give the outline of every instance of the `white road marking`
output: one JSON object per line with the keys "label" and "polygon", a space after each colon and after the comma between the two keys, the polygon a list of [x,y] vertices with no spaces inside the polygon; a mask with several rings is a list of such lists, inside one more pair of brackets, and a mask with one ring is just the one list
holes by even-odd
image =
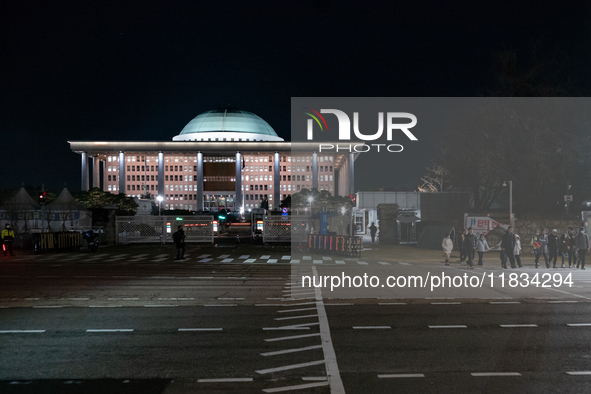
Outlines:
{"label": "white road marking", "polygon": [[312,257],[310,256],[303,256],[303,260],[312,260]]}
{"label": "white road marking", "polygon": [[181,332],[204,331],[221,331],[224,329],[222,328],[179,328],[178,331]]}
{"label": "white road marking", "polygon": [[390,263],[386,262],[378,262],[379,264],[384,265],[392,265]]}
{"label": "white road marking", "polygon": [[267,262],[269,264],[273,264],[277,263],[277,259],[268,259]]}
{"label": "white road marking", "polygon": [[178,305],[144,305],[144,307],[178,307]]}
{"label": "white road marking", "polygon": [[407,305],[407,303],[401,302],[399,303],[378,303],[378,305]]}
{"label": "white road marking", "polygon": [[214,259],[210,258],[205,258],[198,261],[199,262],[204,262],[202,263],[208,262]]}
{"label": "white road marking", "polygon": [[19,333],[43,333],[47,331],[45,330],[0,330],[0,334]]}
{"label": "white road marking", "polygon": [[249,255],[241,255],[238,259],[246,260],[247,259],[251,256]]}
{"label": "white road marking", "polygon": [[591,371],[572,371],[568,372],[569,371],[565,372],[570,375],[591,375]]}
{"label": "white road marking", "polygon": [[430,328],[435,329],[439,329],[456,328],[467,328],[467,326],[465,325],[434,325],[432,326],[427,326]]}
{"label": "white road marking", "polygon": [[460,302],[432,302],[431,305],[454,305],[461,304]]}
{"label": "white road marking", "polygon": [[492,301],[488,303],[491,304],[520,304],[520,302],[516,301]]}
{"label": "white road marking", "polygon": [[326,362],[323,360],[318,360],[320,361],[315,361],[297,364],[288,365],[279,367],[272,368],[261,370],[255,371],[256,373],[261,374],[265,374],[282,371],[301,368],[311,366],[324,364]]}
{"label": "white road marking", "polygon": [[238,298],[233,298],[229,297],[225,298],[224,298],[221,297],[217,299],[220,300],[244,300],[244,298],[236,297]]}
{"label": "white road marking", "polygon": [[200,383],[214,383],[235,382],[252,382],[254,378],[220,378],[216,379],[198,379],[197,381]]}
{"label": "white road marking", "polygon": [[75,301],[80,301],[89,300],[89,298],[68,298],[68,300]]}
{"label": "white road marking", "polygon": [[272,256],[268,255],[264,255],[260,257],[261,260],[265,260],[270,258]]}
{"label": "white road marking", "polygon": [[204,305],[204,307],[234,307],[238,305],[236,304],[206,304],[208,305]]}
{"label": "white road marking", "polygon": [[253,263],[257,260],[255,259],[246,259],[244,262],[244,264],[248,264]]}
{"label": "white road marking", "polygon": [[274,320],[280,321],[285,320],[299,319],[303,318],[318,317],[318,315],[316,314],[312,314],[312,315],[294,316],[290,316],[278,318],[274,318]]}
{"label": "white road marking", "polygon": [[572,324],[567,324],[567,326],[574,327],[586,327],[591,326],[591,323],[574,323]]}
{"label": "white road marking", "polygon": [[313,334],[308,334],[292,336],[283,337],[275,338],[265,339],[266,342],[271,342],[287,340],[298,339],[312,337],[322,335],[319,333],[315,333]]}
{"label": "white road marking", "polygon": [[[343,383],[340,374],[336,357],[336,354],[332,342],[328,320],[323,300],[322,292],[320,288],[315,288],[318,311],[319,326],[321,335],[321,342],[323,346],[323,350],[325,361],[325,365],[328,382],[330,382],[330,388],[331,394],[344,394],[345,392]],[[317,277],[318,273],[316,267],[312,266],[314,276]]]}
{"label": "white road marking", "polygon": [[46,309],[53,309],[62,308],[62,306],[34,306],[31,308]]}
{"label": "white road marking", "polygon": [[222,259],[221,263],[229,263],[233,261],[235,259],[231,258],[227,258],[223,260]]}
{"label": "white road marking", "polygon": [[190,277],[190,279],[212,279],[215,277]]}
{"label": "white road marking", "polygon": [[210,254],[204,254],[197,257],[198,258],[206,258],[212,255]]}
{"label": "white road marking", "polygon": [[471,373],[472,376],[477,377],[483,377],[502,376],[521,376],[521,374],[516,372],[481,372],[479,373]]}
{"label": "white road marking", "polygon": [[423,378],[426,376],[423,374],[378,374],[378,378]]}
{"label": "white road marking", "polygon": [[[157,258],[161,258],[168,257],[171,255],[169,254],[161,254],[154,257]],[[205,255],[202,257],[206,257],[209,255]]]}
{"label": "white road marking", "polygon": [[221,255],[216,258],[220,259],[225,259],[229,257],[231,255],[223,254],[225,255]]}
{"label": "white road marking", "polygon": [[300,385],[290,386],[280,387],[268,389],[263,389],[263,392],[268,393],[274,393],[286,391],[298,390],[317,387],[327,386],[330,384],[327,382],[319,382],[315,383],[309,383]]}
{"label": "white road marking", "polygon": [[263,356],[270,356],[279,355],[298,352],[316,349],[321,349],[323,345],[312,345],[314,346],[309,346],[300,348],[288,349],[277,351],[262,353],[260,354]]}
{"label": "white road marking", "polygon": [[302,380],[307,381],[326,381],[329,379],[326,377],[320,376],[322,377],[302,377]]}
{"label": "white road marking", "polygon": [[332,258],[328,256],[323,256],[322,259],[324,260],[328,260],[328,261],[332,260]]}
{"label": "white road marking", "polygon": [[300,262],[300,260],[292,260],[291,259],[290,264],[299,264]]}
{"label": "white road marking", "polygon": [[93,308],[107,308],[116,307],[120,307],[122,306],[110,305],[91,305],[88,307]]}
{"label": "white road marking", "polygon": [[339,265],[347,264],[344,262],[346,261],[339,260],[335,260],[335,263]]}
{"label": "white road marking", "polygon": [[356,262],[360,265],[368,265],[368,263],[363,261],[358,261]]}
{"label": "white road marking", "polygon": [[500,325],[500,327],[505,328],[522,328],[535,327],[539,327],[535,324],[511,324],[507,325]]}
{"label": "white road marking", "polygon": [[312,310],[316,310],[318,308],[314,307],[310,307],[312,308],[306,308],[292,309],[276,311],[279,313],[296,312]]}
{"label": "white road marking", "polygon": [[391,329],[391,326],[354,326],[351,328],[356,329]]}
{"label": "white road marking", "polygon": [[570,301],[564,300],[566,301],[548,301],[548,303],[578,303],[578,301]]}
{"label": "white road marking", "polygon": [[133,329],[87,329],[86,332],[98,333],[99,332],[132,332],[135,330]]}
{"label": "white road marking", "polygon": [[281,326],[279,327],[263,327],[264,332],[265,331],[284,330],[306,330],[310,329],[310,327],[294,326]]}
{"label": "white road marking", "polygon": [[291,256],[282,256],[281,260],[290,260],[291,258]]}
{"label": "white road marking", "polygon": [[313,260],[313,264],[323,264],[323,260]]}

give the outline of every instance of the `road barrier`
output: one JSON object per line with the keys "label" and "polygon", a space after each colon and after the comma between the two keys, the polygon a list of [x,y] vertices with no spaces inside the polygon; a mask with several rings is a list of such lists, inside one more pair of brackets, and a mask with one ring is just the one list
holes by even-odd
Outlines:
{"label": "road barrier", "polygon": [[58,252],[77,251],[80,249],[80,232],[74,231],[76,232],[63,232],[41,233],[37,233],[33,234],[34,248],[34,253],[44,253],[50,251]]}
{"label": "road barrier", "polygon": [[361,253],[363,249],[362,237],[348,236],[322,235],[308,235],[308,250],[335,255],[338,255],[354,257],[361,257]]}

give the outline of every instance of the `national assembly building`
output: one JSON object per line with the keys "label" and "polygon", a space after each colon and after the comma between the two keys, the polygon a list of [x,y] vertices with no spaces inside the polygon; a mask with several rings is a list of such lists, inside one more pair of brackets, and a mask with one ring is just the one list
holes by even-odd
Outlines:
{"label": "national assembly building", "polygon": [[130,197],[140,197],[149,193],[151,197],[162,196],[162,209],[177,209],[215,212],[220,210],[237,211],[258,208],[264,199],[268,199],[269,209],[277,209],[282,199],[304,188],[325,190],[334,195],[349,195],[354,193],[354,162],[359,152],[318,152],[318,144],[285,142],[264,119],[248,111],[228,109],[205,111],[193,119],[170,141],[69,141],[71,150],[81,155],[81,189],[86,192],[92,186],[114,194],[123,193]]}

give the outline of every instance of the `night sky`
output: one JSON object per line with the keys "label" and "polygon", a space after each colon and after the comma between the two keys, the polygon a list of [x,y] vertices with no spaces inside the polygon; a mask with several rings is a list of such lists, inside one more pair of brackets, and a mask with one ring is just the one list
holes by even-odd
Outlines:
{"label": "night sky", "polygon": [[[509,1],[493,2],[384,2],[348,1],[274,2],[252,1],[171,2],[79,1],[4,1],[0,13],[0,128],[1,142],[0,189],[18,187],[23,182],[33,185],[44,183],[57,191],[66,183],[73,192],[80,190],[80,156],[71,152],[67,140],[171,140],[192,118],[204,111],[228,105],[253,112],[269,122],[281,137],[290,140],[290,100],[291,96],[380,96],[386,97],[487,96],[498,87],[492,65],[498,52],[515,51],[524,64],[534,46],[557,57],[559,67],[549,73],[555,78],[571,82],[573,95],[589,97],[591,90],[591,7],[574,2],[536,2],[535,9]],[[418,183],[417,171],[395,181],[402,188],[411,188]],[[363,190],[377,185],[371,178],[357,179],[357,188]]]}

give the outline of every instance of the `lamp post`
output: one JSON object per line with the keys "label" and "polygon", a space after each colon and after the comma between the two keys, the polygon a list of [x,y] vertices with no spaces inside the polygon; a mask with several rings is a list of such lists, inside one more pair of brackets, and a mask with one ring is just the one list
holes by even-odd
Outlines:
{"label": "lamp post", "polygon": [[309,196],[308,198],[310,210],[310,215],[312,215],[312,204],[313,200],[314,200],[312,196]]}
{"label": "lamp post", "polygon": [[160,195],[158,195],[156,199],[157,199],[159,208],[159,216],[161,216],[161,204],[164,198]]}

